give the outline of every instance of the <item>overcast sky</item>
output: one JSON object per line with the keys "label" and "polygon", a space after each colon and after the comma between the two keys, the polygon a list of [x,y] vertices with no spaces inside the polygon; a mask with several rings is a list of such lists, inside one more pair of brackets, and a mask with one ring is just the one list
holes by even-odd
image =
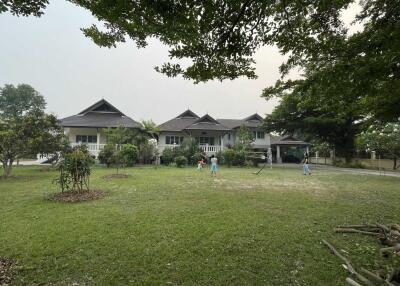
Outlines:
{"label": "overcast sky", "polygon": [[62,0],[52,1],[42,17],[16,17],[6,13],[0,14],[0,85],[26,83],[31,85],[44,96],[48,104],[47,109],[60,117],[70,116],[79,112],[102,98],[108,101],[135,120],[152,119],[159,124],[177,115],[189,107],[200,116],[207,113],[217,118],[243,118],[256,112],[262,115],[270,113],[277,102],[267,102],[259,96],[263,88],[274,83],[279,77],[278,67],[284,59],[274,47],[261,48],[256,55],[258,80],[251,80],[243,78],[230,81],[195,84],[181,78],[169,78],[156,72],[153,67],[167,61],[167,48],[154,40],[146,49],[137,49],[131,41],[112,49],[98,47],[89,39],[85,38],[79,28],[89,26],[96,21],[88,11]]}

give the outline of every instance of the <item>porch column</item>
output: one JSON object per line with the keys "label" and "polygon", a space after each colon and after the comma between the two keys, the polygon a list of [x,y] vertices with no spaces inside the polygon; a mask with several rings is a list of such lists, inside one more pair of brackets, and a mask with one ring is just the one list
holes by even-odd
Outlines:
{"label": "porch column", "polygon": [[277,163],[280,163],[278,164],[282,163],[282,160],[280,154],[280,146],[278,145],[276,146],[277,150],[277,156],[276,154],[277,159]]}
{"label": "porch column", "polygon": [[97,130],[97,148],[96,148],[99,153],[100,150],[100,131],[98,127]]}
{"label": "porch column", "polygon": [[309,146],[307,144],[306,149],[307,156],[309,153]]}
{"label": "porch column", "polygon": [[221,152],[224,148],[224,146],[223,139],[224,135],[221,135]]}

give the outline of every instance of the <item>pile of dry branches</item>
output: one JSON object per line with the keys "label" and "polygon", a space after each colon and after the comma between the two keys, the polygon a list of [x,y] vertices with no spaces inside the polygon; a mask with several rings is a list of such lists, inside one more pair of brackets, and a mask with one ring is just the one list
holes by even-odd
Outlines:
{"label": "pile of dry branches", "polygon": [[[396,224],[389,225],[377,224],[366,224],[362,225],[354,225],[340,226],[334,229],[337,233],[357,233],[374,236],[377,238],[384,247],[380,249],[381,255],[386,257],[392,254],[400,256],[400,225]],[[321,241],[337,256],[345,263],[345,267],[352,276],[346,279],[346,281],[349,285],[358,286],[377,286],[381,285],[392,286],[400,286],[400,271],[394,269],[385,277],[383,277],[366,269],[362,268],[358,271],[353,267],[349,259],[340,254],[332,245],[325,240]]]}

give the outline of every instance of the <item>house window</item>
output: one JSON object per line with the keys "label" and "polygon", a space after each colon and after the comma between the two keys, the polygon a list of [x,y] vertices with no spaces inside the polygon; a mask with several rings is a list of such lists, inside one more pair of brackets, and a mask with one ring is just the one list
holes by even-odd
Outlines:
{"label": "house window", "polygon": [[183,142],[184,138],[185,137],[177,136],[166,136],[166,139],[165,144],[170,145],[175,145],[173,144],[179,145]]}
{"label": "house window", "polygon": [[206,144],[210,145],[214,145],[215,139],[214,137],[196,137],[196,142],[201,145],[206,145]]}
{"label": "house window", "polygon": [[265,137],[265,133],[262,131],[257,131],[257,139],[264,139]]}
{"label": "house window", "polygon": [[76,135],[76,143],[97,143],[97,136],[95,135]]}
{"label": "house window", "polygon": [[252,134],[253,134],[253,138],[254,140],[257,139],[264,139],[265,137],[265,133],[262,131],[253,131]]}

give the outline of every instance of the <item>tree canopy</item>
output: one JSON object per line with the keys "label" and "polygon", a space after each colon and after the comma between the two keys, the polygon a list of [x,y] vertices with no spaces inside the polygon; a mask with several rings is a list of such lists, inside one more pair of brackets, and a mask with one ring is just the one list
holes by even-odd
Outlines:
{"label": "tree canopy", "polygon": [[49,115],[44,112],[45,104],[44,98],[30,86],[26,85],[20,85],[16,87],[11,85],[7,85],[0,89],[0,161],[3,165],[4,175],[7,176],[11,175],[13,163],[24,156],[32,156],[38,154],[48,154],[60,151],[63,134],[57,119],[54,115]]}

